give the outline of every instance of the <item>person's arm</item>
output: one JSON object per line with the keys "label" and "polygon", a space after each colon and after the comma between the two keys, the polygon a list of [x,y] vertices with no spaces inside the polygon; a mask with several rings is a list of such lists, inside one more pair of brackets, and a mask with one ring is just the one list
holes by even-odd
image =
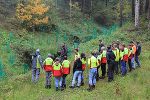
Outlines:
{"label": "person's arm", "polygon": [[43,70],[43,65],[41,56],[39,54],[38,59],[41,67]]}

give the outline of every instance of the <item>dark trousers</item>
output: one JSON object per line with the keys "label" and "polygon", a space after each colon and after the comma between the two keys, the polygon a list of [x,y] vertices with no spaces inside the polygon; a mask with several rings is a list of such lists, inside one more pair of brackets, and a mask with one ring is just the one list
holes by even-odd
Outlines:
{"label": "dark trousers", "polygon": [[118,65],[119,67],[119,62],[117,61],[115,61],[115,66],[114,70],[117,75],[119,73],[119,69]]}
{"label": "dark trousers", "polygon": [[129,71],[133,70],[132,69],[132,66],[131,59],[128,59]]}
{"label": "dark trousers", "polygon": [[114,78],[114,72],[115,66],[115,62],[111,63],[109,63],[108,66],[108,80],[113,80]]}
{"label": "dark trousers", "polygon": [[99,71],[100,65],[99,67],[98,65],[97,70],[96,80],[99,80],[100,75],[99,77]]}
{"label": "dark trousers", "polygon": [[62,77],[62,84],[63,86],[66,85],[66,80],[67,74],[64,74]]}
{"label": "dark trousers", "polygon": [[102,76],[105,76],[106,72],[106,64],[104,63],[101,64]]}

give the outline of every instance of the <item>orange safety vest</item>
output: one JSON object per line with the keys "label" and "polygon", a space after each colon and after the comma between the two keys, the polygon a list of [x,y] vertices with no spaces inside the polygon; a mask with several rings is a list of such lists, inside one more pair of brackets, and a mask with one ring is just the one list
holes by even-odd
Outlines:
{"label": "orange safety vest", "polygon": [[134,44],[132,48],[133,50],[133,54],[137,53],[136,52],[136,46]]}

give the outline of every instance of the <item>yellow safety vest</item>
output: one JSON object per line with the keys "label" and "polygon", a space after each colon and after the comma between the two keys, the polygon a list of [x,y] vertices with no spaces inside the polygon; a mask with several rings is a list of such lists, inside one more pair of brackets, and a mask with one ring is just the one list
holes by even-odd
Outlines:
{"label": "yellow safety vest", "polygon": [[69,68],[70,66],[69,67],[70,63],[68,60],[64,60],[62,64],[64,68]]}
{"label": "yellow safety vest", "polygon": [[53,63],[53,59],[51,58],[46,58],[44,62],[45,65],[52,65]]}
{"label": "yellow safety vest", "polygon": [[54,70],[61,70],[61,64],[56,65],[54,62],[53,69]]}
{"label": "yellow safety vest", "polygon": [[90,59],[90,68],[97,68],[97,61],[96,57],[92,56]]}
{"label": "yellow safety vest", "polygon": [[83,57],[81,60],[82,64],[86,64],[86,61]]}
{"label": "yellow safety vest", "polygon": [[41,68],[40,61],[39,62],[39,57],[38,55],[36,62],[36,68]]}
{"label": "yellow safety vest", "polygon": [[119,54],[119,49],[117,47],[116,49],[112,51],[114,52],[116,58],[115,61],[119,61],[119,57],[120,59]]}

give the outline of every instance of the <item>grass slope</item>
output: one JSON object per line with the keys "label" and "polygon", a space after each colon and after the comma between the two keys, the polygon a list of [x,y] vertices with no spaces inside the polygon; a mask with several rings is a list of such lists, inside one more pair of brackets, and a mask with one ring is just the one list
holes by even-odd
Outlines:
{"label": "grass slope", "polygon": [[[150,78],[149,80],[150,72],[150,66],[149,68],[150,62],[149,63],[150,57],[150,51],[149,53],[150,48],[149,44],[149,40],[147,36],[148,35],[147,31],[143,31],[143,35],[139,36],[137,36],[134,32],[130,32],[130,33],[126,31],[128,27],[132,25],[128,24],[122,28],[117,30],[116,32],[109,36],[104,35],[100,35],[99,38],[89,41],[85,43],[81,44],[81,50],[85,50],[86,53],[89,53],[91,49],[89,48],[97,48],[98,40],[98,39],[102,39],[104,40],[106,44],[108,44],[114,40],[118,39],[126,43],[127,43],[132,39],[135,37],[136,40],[138,40],[142,41],[143,50],[140,58],[142,63],[142,64],[141,68],[139,68],[132,72],[127,74],[127,76],[123,77],[119,76],[115,76],[115,81],[110,83],[107,83],[107,79],[103,80],[101,80],[96,84],[96,88],[93,92],[89,92],[86,90],[88,86],[88,70],[85,71],[85,81],[86,85],[85,86],[80,88],[81,89],[76,89],[72,90],[67,87],[66,91],[60,92],[55,92],[54,81],[54,79],[52,79],[52,89],[48,90],[44,88],[45,79],[44,72],[42,72],[41,77],[39,83],[35,84],[31,83],[31,72],[30,72],[26,74],[12,77],[0,82],[0,91],[1,89],[0,95],[0,99],[3,100],[55,100],[68,100],[66,99],[73,100],[116,100],[114,99],[121,100],[149,100],[150,98]],[[71,79],[72,75],[67,76],[67,85],[69,86],[71,82]],[[42,55],[46,55],[46,54],[48,50],[44,51],[42,51]],[[44,48],[45,47],[39,46],[43,48],[42,50],[44,50]]]}

